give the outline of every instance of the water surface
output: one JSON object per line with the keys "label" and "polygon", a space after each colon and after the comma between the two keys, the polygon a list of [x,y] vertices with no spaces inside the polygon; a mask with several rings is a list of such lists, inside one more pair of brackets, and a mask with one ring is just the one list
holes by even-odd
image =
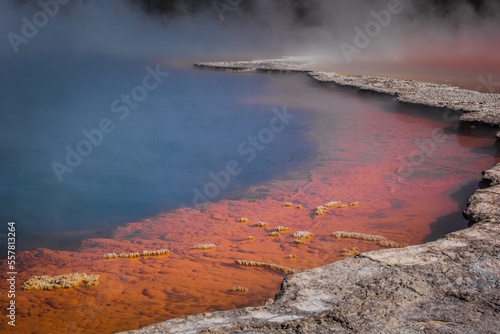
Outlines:
{"label": "water surface", "polygon": [[[263,181],[296,168],[308,159],[308,144],[297,139],[306,128],[306,114],[288,106],[288,111],[297,115],[292,123],[271,137],[264,131],[265,144],[252,148],[248,136],[256,137],[284,107],[279,105],[259,105],[241,102],[249,97],[263,94],[266,77],[253,74],[239,77],[190,69],[174,69],[160,64],[161,71],[169,73],[142,101],[135,101],[131,93],[135,87],[142,85],[149,68],[156,70],[156,64],[142,61],[119,61],[103,58],[53,62],[42,58],[40,62],[27,64],[14,61],[2,64],[0,121],[2,173],[0,221],[13,220],[18,224],[19,245],[23,250],[38,247],[76,249],[81,239],[90,236],[105,236],[104,231],[122,223],[176,208],[220,199],[232,191]],[[70,150],[77,152],[79,143],[88,139],[81,131],[93,132],[104,119],[109,119],[111,132],[93,136],[98,145],[92,145],[89,156],[79,155],[82,160],[76,167],[69,166],[66,160]],[[241,172],[214,189],[212,175],[219,175],[231,160],[240,164]],[[121,102],[113,106],[114,99],[121,99],[123,95],[132,96],[129,103]],[[197,196],[209,182],[209,196]],[[80,150],[85,153],[90,150],[84,145]],[[71,240],[70,244],[61,242],[57,239]],[[69,162],[79,161],[72,155]],[[280,130],[282,125],[278,119],[276,125]],[[61,164],[54,170],[54,161]],[[62,165],[73,169],[67,172]],[[151,78],[149,85],[156,82]]]}
{"label": "water surface", "polygon": [[[201,189],[212,180],[208,172],[220,170],[233,158],[243,168],[224,198],[201,207],[176,209],[117,226],[110,237],[97,236],[83,241],[82,247],[76,253],[43,249],[20,253],[19,280],[24,281],[34,275],[59,275],[70,271],[101,274],[101,284],[92,289],[80,288],[69,291],[20,291],[16,298],[21,316],[29,314],[20,325],[19,330],[60,330],[109,333],[136,328],[175,317],[196,313],[261,305],[279,291],[284,274],[260,268],[239,267],[234,261],[238,259],[271,263],[299,270],[310,269],[342,259],[342,248],[358,247],[361,252],[382,249],[378,244],[358,240],[333,238],[330,234],[336,230],[382,235],[391,240],[412,245],[435,239],[450,231],[465,227],[467,222],[460,215],[464,202],[481,179],[481,171],[499,162],[494,131],[486,129],[462,129],[457,126],[457,115],[446,110],[403,104],[390,97],[318,84],[303,74],[278,75],[181,71],[184,78],[192,76],[198,82],[206,82],[204,89],[224,99],[228,91],[239,97],[228,111],[217,115],[230,121],[223,126],[231,141],[215,130],[207,137],[226,149],[224,158],[211,159],[218,154],[198,136],[206,125],[219,123],[212,117],[203,117],[204,104],[196,99],[221,101],[209,94],[190,95],[195,108],[188,122],[184,113],[167,119],[178,127],[189,126],[189,121],[198,126],[187,138],[175,128],[166,127],[167,122],[148,123],[147,117],[128,127],[119,142],[109,142],[125,148],[131,134],[140,131],[133,127],[149,123],[149,130],[164,140],[150,147],[148,142],[140,145],[140,150],[117,150],[125,156],[123,161],[135,166],[144,159],[160,170],[158,180],[187,183],[193,181],[186,189],[186,201],[192,198],[192,187]],[[270,106],[284,106],[295,116],[268,146],[257,151],[254,160],[245,162],[248,155],[238,153],[238,145],[268,127],[275,114]],[[107,252],[133,252],[166,248],[172,250],[168,257],[151,257],[132,260],[106,260],[101,257]],[[313,207],[337,200],[347,203],[360,200],[361,206],[344,209],[330,209],[324,216],[314,216]],[[201,177],[176,175],[173,181],[162,173],[171,164],[181,167],[171,170],[202,170]],[[126,164],[121,170],[132,172],[114,183],[120,190],[130,187],[128,178],[148,180],[149,174],[136,176],[134,172],[148,169],[128,169]],[[176,152],[176,146],[165,148],[162,144],[168,141],[177,143],[180,154],[187,150],[186,159],[170,160],[162,152]],[[293,233],[297,231],[309,231],[315,235],[302,246],[295,245]],[[179,135],[192,146],[204,148],[206,153],[189,159],[191,151],[178,140]],[[205,252],[194,250],[193,244],[215,243],[216,249]],[[279,225],[291,228],[274,239],[268,235]],[[95,173],[113,178],[115,171],[95,167]],[[134,191],[126,196],[141,199],[148,194],[132,187]],[[255,80],[259,83],[258,88],[246,90],[239,86]],[[82,176],[69,184],[84,187],[86,179]],[[230,291],[237,285],[250,289],[242,294]],[[105,191],[109,186],[102,177],[96,186]],[[113,164],[109,159],[93,160],[88,163]],[[160,191],[156,181],[140,182]],[[254,226],[259,220],[269,224],[264,229]],[[84,167],[87,160],[74,173],[88,173]],[[239,223],[240,217],[247,217],[250,223]],[[290,209],[282,205],[287,201],[295,204]],[[162,106],[165,91],[157,96]],[[70,143],[78,140],[79,133],[75,132]],[[211,87],[223,84],[224,90]],[[276,172],[265,174],[266,168],[272,170]]]}

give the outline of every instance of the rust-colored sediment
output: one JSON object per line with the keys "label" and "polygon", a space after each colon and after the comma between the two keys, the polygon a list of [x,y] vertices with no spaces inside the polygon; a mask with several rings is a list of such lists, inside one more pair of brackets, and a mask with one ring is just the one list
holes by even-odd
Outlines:
{"label": "rust-colored sediment", "polygon": [[[416,147],[410,142],[429,138],[431,131],[429,127],[444,127],[448,124],[403,114],[393,115],[367,108],[358,112],[356,124],[336,124],[337,140],[321,152],[322,162],[300,177],[251,186],[248,190],[250,200],[223,200],[199,209],[179,209],[118,227],[112,239],[87,239],[78,252],[56,251],[41,249],[18,253],[18,290],[16,294],[17,320],[15,330],[7,325],[8,317],[0,317],[2,328],[19,333],[54,333],[67,332],[108,333],[132,329],[179,316],[262,304],[277,293],[285,274],[274,270],[240,267],[234,260],[243,259],[301,270],[312,268],[342,259],[342,250],[357,248],[364,252],[383,248],[379,244],[355,239],[336,239],[329,235],[333,231],[352,231],[383,236],[390,240],[419,245],[430,232],[430,223],[461,209],[448,195],[459,187],[478,179],[480,171],[488,168],[496,162],[492,157],[474,151],[494,144],[494,139],[463,137],[443,141],[408,177],[400,177],[390,188],[384,175],[401,167],[398,157],[408,157]],[[100,284],[90,289],[81,286],[70,290],[40,291],[22,291],[19,284],[36,275],[56,276],[69,272],[83,272],[100,276]],[[295,244],[293,233],[284,233],[278,238],[269,238],[272,228],[238,223],[240,217],[247,217],[250,222],[266,221],[270,226],[289,226],[292,231],[309,231],[315,236],[300,246]],[[105,253],[137,253],[145,249],[170,249],[168,257],[140,257],[131,261],[102,259]],[[341,210],[334,208],[325,211],[322,216],[315,216],[313,208],[334,199],[348,203],[359,201],[363,204]],[[208,252],[194,251],[193,246],[208,241],[218,246]],[[409,124],[403,129],[387,123],[390,116]],[[306,210],[284,208],[284,201],[302,204]],[[3,309],[8,304],[7,294],[1,292],[0,301]],[[242,294],[233,292],[232,287],[243,287],[249,291]],[[6,279],[1,279],[1,290],[7,292]],[[353,143],[352,133],[361,138]],[[374,140],[383,132],[382,140]],[[248,243],[248,236],[256,237]],[[267,193],[265,198],[256,194]]]}

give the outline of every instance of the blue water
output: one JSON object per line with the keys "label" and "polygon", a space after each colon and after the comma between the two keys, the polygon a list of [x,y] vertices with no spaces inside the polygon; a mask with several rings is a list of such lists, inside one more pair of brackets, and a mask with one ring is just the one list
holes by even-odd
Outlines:
{"label": "blue water", "polygon": [[[113,112],[112,102],[123,94],[129,94],[136,85],[142,86],[148,65],[153,71],[157,64],[152,61],[119,61],[102,58],[63,59],[41,58],[35,64],[19,59],[2,64],[0,83],[0,150],[1,154],[0,221],[14,220],[17,224],[17,235],[27,249],[31,238],[38,233],[104,229],[181,206],[219,200],[234,191],[255,184],[296,169],[308,160],[309,144],[299,138],[307,129],[307,113],[288,106],[287,113],[295,115],[286,125],[275,115],[283,113],[283,106],[247,104],[246,99],[267,93],[266,76],[255,74],[230,74],[198,70],[194,68],[175,69],[160,65],[161,71],[170,73],[134,108],[130,107],[128,117],[122,112]],[[98,128],[103,119],[108,132],[94,138],[96,145],[81,147],[81,162],[72,168],[66,163],[67,146],[76,151],[79,143],[87,138],[81,132]],[[252,148],[248,137],[260,134],[265,141]],[[59,172],[59,178],[54,170],[54,161],[73,169]],[[211,172],[220,176],[219,184],[210,176]],[[269,131],[274,117],[273,125],[277,132]],[[232,175],[227,173],[229,161]],[[204,196],[195,197],[199,190]],[[127,105],[121,102],[114,107]],[[43,246],[51,249],[50,243]]]}

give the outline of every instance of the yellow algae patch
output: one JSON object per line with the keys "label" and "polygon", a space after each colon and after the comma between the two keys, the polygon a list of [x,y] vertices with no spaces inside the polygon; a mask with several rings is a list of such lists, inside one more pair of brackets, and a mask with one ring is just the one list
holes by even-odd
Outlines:
{"label": "yellow algae patch", "polygon": [[360,254],[359,248],[353,247],[349,249],[342,249],[342,255],[345,257],[355,256]]}
{"label": "yellow algae patch", "polygon": [[231,288],[232,293],[233,292],[236,292],[245,293],[249,291],[249,289],[245,287],[240,286]]}
{"label": "yellow algae patch", "polygon": [[315,214],[315,215],[320,216],[327,212],[328,208],[324,206],[319,206],[314,208]]}
{"label": "yellow algae patch", "polygon": [[363,240],[367,241],[376,242],[383,240],[388,240],[383,236],[379,235],[375,235],[365,234],[353,232],[338,231],[336,232],[331,233],[331,235],[337,238],[349,238]]}
{"label": "yellow algae patch", "polygon": [[267,227],[268,225],[267,223],[260,221],[258,222],[257,222],[255,226],[260,227]]}
{"label": "yellow algae patch", "polygon": [[291,259],[296,259],[297,257],[298,256],[294,254],[290,254],[289,257]]}
{"label": "yellow algae patch", "polygon": [[249,241],[255,240],[255,236],[248,236],[247,239]]}
{"label": "yellow algae patch", "polygon": [[297,205],[296,208],[298,209],[302,209],[303,208],[302,205]]}
{"label": "yellow algae patch", "polygon": [[383,241],[379,241],[378,244],[383,247],[396,248],[401,248],[406,247],[409,245],[406,243],[399,243],[394,241],[386,240],[381,240]]}
{"label": "yellow algae patch", "polygon": [[100,283],[99,280],[100,276],[92,274],[91,275],[75,273],[71,273],[67,274],[53,277],[44,275],[45,276],[35,276],[31,278],[24,283],[22,287],[25,290],[45,290],[49,291],[57,289],[66,289],[73,288],[83,283],[88,288],[93,287]]}
{"label": "yellow algae patch", "polygon": [[372,242],[377,242],[380,246],[384,247],[397,248],[407,247],[409,245],[406,243],[400,243],[393,241],[389,240],[385,237],[380,235],[375,235],[365,234],[353,232],[338,231],[330,234],[337,238],[349,238],[362,240]]}
{"label": "yellow algae patch", "polygon": [[103,254],[103,259],[107,259],[122,258],[139,258],[140,256],[140,254],[136,252],[134,253],[108,253],[104,255]]}
{"label": "yellow algae patch", "polygon": [[132,259],[141,257],[152,256],[158,256],[169,255],[170,251],[167,249],[162,249],[158,250],[144,250],[139,253],[138,252],[132,253],[108,253],[104,255],[103,254],[103,259],[110,259],[119,258]]}
{"label": "yellow algae patch", "polygon": [[249,222],[249,219],[245,217],[241,217],[243,218],[239,218],[238,222],[245,223]]}
{"label": "yellow algae patch", "polygon": [[314,236],[311,232],[305,231],[298,231],[293,234],[293,236],[294,238],[300,240],[306,240],[312,238]]}
{"label": "yellow algae patch", "polygon": [[[331,201],[321,206],[314,207],[315,215],[320,216],[324,214],[328,211],[329,208],[341,207],[343,204],[339,201]],[[348,205],[346,204],[345,204],[346,206]]]}
{"label": "yellow algae patch", "polygon": [[273,264],[267,264],[269,263],[251,261],[241,260],[235,260],[235,263],[241,266],[255,267],[264,268],[268,269],[282,272],[288,274],[292,274],[298,272],[298,270]]}
{"label": "yellow algae patch", "polygon": [[166,256],[170,254],[170,253],[169,249],[162,249],[158,250],[145,250],[141,251],[140,255],[144,257],[151,256]]}
{"label": "yellow algae patch", "polygon": [[208,244],[200,244],[193,246],[193,249],[200,250],[212,250],[216,248],[216,245],[214,244],[209,243],[211,244],[206,243]]}

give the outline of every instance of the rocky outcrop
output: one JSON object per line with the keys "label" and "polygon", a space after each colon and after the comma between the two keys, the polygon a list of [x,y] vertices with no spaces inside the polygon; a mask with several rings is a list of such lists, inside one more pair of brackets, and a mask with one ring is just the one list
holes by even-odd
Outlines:
{"label": "rocky outcrop", "polygon": [[221,70],[236,71],[256,71],[279,72],[285,72],[289,71],[298,72],[310,72],[317,62],[317,59],[313,57],[283,57],[283,58],[260,60],[246,61],[224,62],[204,62],[195,64],[195,66]]}
{"label": "rocky outcrop", "polygon": [[[170,320],[126,333],[355,333],[497,333],[500,322],[500,164],[482,173],[488,187],[476,191],[470,198],[464,215],[474,224],[467,229],[451,233],[436,241],[417,246],[368,252],[327,265],[288,276],[282,283],[282,288],[274,300],[270,300],[263,306],[194,315]],[[312,72],[311,76],[318,80],[337,83],[394,95],[401,101],[447,107],[451,109],[469,111],[462,116],[463,120],[499,125],[499,95],[474,92],[447,86],[413,81],[359,76],[348,76],[336,73]],[[245,70],[294,70],[294,63],[279,67],[276,60],[268,61],[199,64],[204,66]]]}
{"label": "rocky outcrop", "polygon": [[472,227],[452,233],[436,241],[421,245],[363,253],[359,256],[288,276],[282,283],[282,289],[274,301],[264,306],[194,315],[170,320],[127,333],[273,333],[323,333],[327,332],[354,333],[380,332],[387,333],[422,333],[426,332],[453,333],[497,333],[500,322],[500,164],[483,174],[492,183],[489,188],[478,190],[470,199],[465,214],[477,222]]}
{"label": "rocky outcrop", "polygon": [[468,200],[468,205],[466,210],[464,210],[464,215],[470,222],[475,223],[483,221],[495,221],[499,219],[500,215],[500,164],[495,165],[497,166],[483,172],[483,179],[490,182],[490,186],[486,188],[477,190]]}

